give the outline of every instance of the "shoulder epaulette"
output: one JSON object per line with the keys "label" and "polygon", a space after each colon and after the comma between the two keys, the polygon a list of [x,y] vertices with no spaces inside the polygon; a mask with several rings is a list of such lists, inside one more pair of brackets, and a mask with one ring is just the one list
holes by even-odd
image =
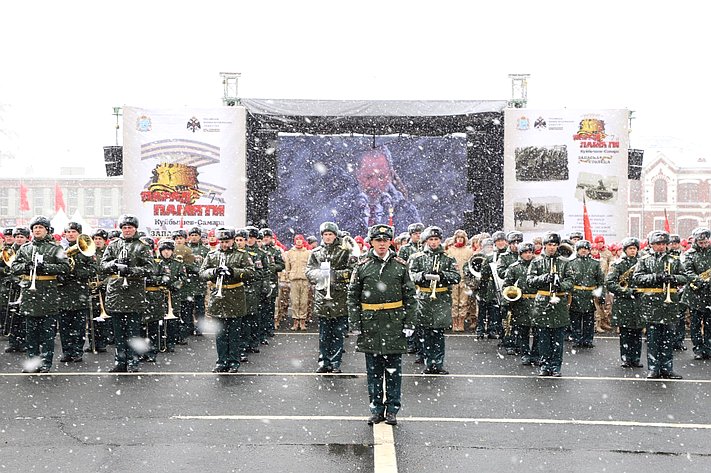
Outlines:
{"label": "shoulder epaulette", "polygon": [[424,254],[424,251],[419,251],[414,253],[413,253],[408,257],[411,259],[421,256]]}
{"label": "shoulder epaulette", "polygon": [[638,260],[643,260],[649,258],[651,255],[647,253],[648,254],[645,254],[639,257]]}
{"label": "shoulder epaulette", "polygon": [[244,249],[240,248],[235,248],[236,250],[237,251],[245,253],[246,253],[248,252]]}
{"label": "shoulder epaulette", "polygon": [[367,255],[363,255],[365,256],[360,257],[357,262],[356,264],[358,265],[362,265],[366,263],[370,260],[370,257]]}
{"label": "shoulder epaulette", "polygon": [[398,256],[396,256],[395,255],[394,260],[401,264],[406,266],[408,265],[407,261],[402,258]]}
{"label": "shoulder epaulette", "polygon": [[670,256],[675,259],[679,259],[680,257],[680,255],[669,254],[669,256]]}

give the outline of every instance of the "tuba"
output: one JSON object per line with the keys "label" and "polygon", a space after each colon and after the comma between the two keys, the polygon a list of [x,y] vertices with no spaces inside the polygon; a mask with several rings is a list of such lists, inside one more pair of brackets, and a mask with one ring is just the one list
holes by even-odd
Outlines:
{"label": "tuba", "polygon": [[3,248],[2,253],[2,259],[5,264],[10,268],[15,259],[16,255],[12,248]]}
{"label": "tuba", "polygon": [[175,259],[186,264],[191,265],[195,263],[195,257],[193,253],[191,248],[186,245],[176,245],[174,251]]}

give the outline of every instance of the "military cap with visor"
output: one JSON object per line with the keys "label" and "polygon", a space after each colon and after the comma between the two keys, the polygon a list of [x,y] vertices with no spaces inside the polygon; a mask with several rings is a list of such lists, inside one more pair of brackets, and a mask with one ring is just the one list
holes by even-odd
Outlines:
{"label": "military cap with visor", "polygon": [[384,224],[373,225],[369,230],[368,236],[370,240],[392,240],[394,237],[394,228]]}

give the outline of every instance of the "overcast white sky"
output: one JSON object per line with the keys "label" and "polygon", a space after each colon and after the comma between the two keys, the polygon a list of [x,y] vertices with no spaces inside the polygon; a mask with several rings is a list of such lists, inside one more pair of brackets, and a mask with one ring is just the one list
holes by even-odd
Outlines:
{"label": "overcast white sky", "polygon": [[103,176],[102,146],[115,144],[113,106],[131,105],[144,107],[221,106],[220,71],[241,72],[240,96],[259,98],[365,99],[508,99],[512,93],[508,73],[529,73],[529,108],[628,108],[636,111],[631,146],[644,147],[651,136],[679,137],[689,148],[706,136],[705,114],[709,101],[706,71],[707,19],[702,3],[680,2],[600,0],[595,2],[547,1],[438,2],[366,0],[355,2],[315,1],[128,1],[117,2],[75,1],[2,2],[0,6],[0,107],[0,152],[12,154],[23,171],[31,161],[35,174],[44,174],[57,162],[87,165],[90,173]]}

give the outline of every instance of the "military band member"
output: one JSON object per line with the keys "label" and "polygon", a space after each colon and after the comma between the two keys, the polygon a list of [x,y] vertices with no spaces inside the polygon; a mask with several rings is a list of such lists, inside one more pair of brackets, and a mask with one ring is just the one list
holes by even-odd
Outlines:
{"label": "military band member", "polygon": [[421,238],[421,235],[425,228],[423,224],[418,222],[408,225],[409,242],[400,248],[397,254],[402,260],[408,261],[412,254],[420,252],[424,249],[424,244]]}
{"label": "military band member", "polygon": [[[506,234],[506,241],[508,245],[505,252],[499,256],[496,266],[496,272],[499,278],[503,281],[506,271],[509,266],[518,260],[519,252],[518,245],[523,242],[523,233],[516,231],[511,231]],[[500,306],[500,311],[502,315],[504,324],[504,336],[502,345],[506,350],[506,354],[511,355],[518,354],[518,346],[511,326],[511,322],[508,309],[502,300]]]}
{"label": "military band member", "polygon": [[[506,306],[511,315],[510,328],[515,345],[516,354],[520,354],[522,365],[530,365],[538,361],[538,356],[535,333],[532,329],[531,315],[533,310],[533,301],[537,292],[526,283],[526,278],[530,264],[534,257],[534,247],[532,243],[525,242],[518,245],[518,259],[508,266],[504,275],[504,289],[514,287],[521,292],[510,298],[503,297],[508,300],[518,296],[517,300],[507,302]],[[533,343],[530,341],[533,334]]]}
{"label": "military band member", "polygon": [[[8,346],[4,352],[26,352],[26,320],[19,308],[20,295],[21,291],[20,280],[17,276],[12,274],[11,267],[6,263],[0,263],[5,270],[6,274],[3,285],[6,291],[7,303],[3,305],[5,320],[4,329],[4,333],[8,335]],[[10,235],[5,235],[6,241],[5,253],[10,257],[17,254],[21,246],[29,241],[30,233],[29,228],[23,227],[16,227],[14,230],[10,229]]]}
{"label": "military band member", "polygon": [[199,272],[200,266],[196,261],[191,249],[187,245],[188,234],[186,230],[179,229],[172,232],[172,240],[174,247],[171,258],[182,264],[185,274],[180,283],[181,287],[172,294],[175,299],[175,307],[180,309],[176,314],[179,318],[179,321],[171,322],[171,326],[176,329],[175,336],[171,338],[179,345],[187,345],[188,341],[188,337],[193,335],[195,328],[193,316],[194,308],[194,303],[193,294],[196,290],[195,286],[195,282],[199,280]]}
{"label": "military band member", "polygon": [[[205,318],[205,297],[207,290],[207,283],[199,278],[199,275],[188,273],[188,279],[186,283],[186,290],[188,293],[187,304],[184,305],[184,309],[187,313],[186,318],[194,321],[194,335],[201,336]],[[187,247],[191,250],[195,260],[195,263],[199,269],[210,250],[207,246],[202,243],[202,235],[200,227],[192,227],[188,232],[188,242]],[[192,309],[192,314],[189,313]]]}
{"label": "military band member", "polygon": [[29,361],[22,371],[27,373],[50,372],[53,360],[56,330],[56,319],[60,306],[57,276],[69,273],[69,262],[62,248],[56,244],[50,231],[51,227],[49,219],[43,216],[36,216],[30,222],[29,226],[33,237],[32,241],[23,245],[18,251],[12,265],[12,272],[22,280],[20,311],[26,318],[26,344]]}
{"label": "military band member", "polygon": [[109,241],[108,232],[103,229],[98,229],[91,235],[96,249],[93,257],[97,272],[94,278],[89,281],[90,293],[91,293],[92,315],[94,319],[93,327],[94,344],[86,347],[84,351],[89,352],[95,349],[96,352],[103,353],[107,351],[106,346],[113,342],[113,325],[111,321],[102,317],[102,307],[106,294],[106,287],[109,275],[102,271],[100,263]]}
{"label": "military band member", "polygon": [[261,340],[262,344],[268,344],[267,337],[274,337],[275,311],[276,300],[279,290],[279,274],[285,269],[285,265],[280,248],[275,245],[273,231],[268,228],[264,228],[259,231],[262,235],[262,250],[266,253],[269,260],[269,268],[268,281],[269,287],[262,312],[261,330]]}
{"label": "military band member", "polygon": [[200,272],[200,277],[205,281],[210,281],[214,283],[209,300],[208,311],[209,316],[218,320],[218,325],[216,339],[216,346],[218,358],[213,372],[220,373],[229,372],[234,373],[238,371],[243,349],[240,333],[243,327],[242,320],[247,312],[244,282],[252,278],[254,274],[254,264],[245,249],[237,248],[235,242],[236,233],[233,228],[221,227],[215,231],[220,245],[208,254],[204,260]]}
{"label": "military band member", "polygon": [[461,279],[456,260],[445,253],[441,244],[442,238],[442,230],[434,225],[425,229],[422,235],[425,247],[421,255],[413,257],[408,264],[411,276],[417,287],[417,324],[422,333],[425,370],[424,374],[450,374],[444,369],[445,347],[445,330],[452,325],[451,312],[451,285],[459,283]]}
{"label": "military band member", "polygon": [[503,336],[502,315],[500,306],[501,288],[495,278],[498,274],[493,272],[492,267],[492,263],[496,268],[499,258],[508,250],[508,244],[506,240],[506,234],[502,231],[497,231],[492,234],[492,239],[494,246],[493,252],[487,255],[487,260],[483,263],[481,276],[480,289],[478,296],[479,302],[478,319],[476,333],[478,338],[482,338],[486,335],[490,339],[501,339]]}
{"label": "military band member", "polygon": [[612,264],[611,269],[606,278],[606,286],[609,292],[614,296],[612,308],[612,325],[618,327],[620,332],[619,338],[621,366],[627,368],[640,368],[644,365],[640,362],[641,357],[644,323],[639,310],[639,301],[634,292],[633,273],[638,260],[637,256],[640,244],[638,239],[632,237],[624,238],[621,244],[623,253],[621,257]]}
{"label": "military band member", "polygon": [[369,425],[383,422],[394,426],[397,422],[396,416],[401,407],[401,356],[407,349],[407,338],[412,335],[416,313],[415,287],[410,279],[407,264],[389,248],[394,234],[392,227],[382,224],[372,226],[368,232],[372,247],[366,256],[361,258],[354,269],[348,291],[348,307],[351,329],[357,337],[356,350],[365,353],[369,400],[371,416],[368,420]]}
{"label": "military band member", "polygon": [[254,275],[252,283],[247,289],[248,292],[253,291],[254,304],[248,302],[247,310],[248,312],[245,321],[247,322],[246,331],[243,335],[248,344],[246,352],[256,353],[260,352],[259,346],[263,340],[266,341],[266,337],[263,333],[262,328],[262,324],[263,308],[266,303],[266,299],[270,289],[270,284],[271,264],[267,253],[260,248],[257,242],[259,235],[259,229],[253,226],[244,227],[247,232],[247,240],[245,248],[254,263]]}
{"label": "military band member", "polygon": [[105,307],[112,320],[116,347],[115,354],[115,363],[110,372],[136,372],[140,370],[138,355],[134,348],[135,341],[141,337],[142,314],[144,313],[146,304],[145,295],[145,278],[153,273],[155,264],[150,249],[137,237],[138,219],[134,215],[124,214],[118,220],[121,236],[110,242],[102,257],[101,264],[102,271],[110,275],[106,292]]}
{"label": "military band member", "polygon": [[680,261],[667,253],[669,234],[663,231],[652,231],[648,237],[651,250],[648,255],[638,261],[633,274],[633,281],[636,287],[636,293],[640,296],[640,311],[646,323],[648,378],[681,379],[681,375],[673,371],[673,346],[675,329],[679,315],[677,286],[685,284],[687,279],[683,272]]}
{"label": "military band member", "polygon": [[322,244],[311,252],[306,268],[306,275],[310,282],[316,286],[314,305],[314,316],[318,317],[319,323],[319,353],[317,373],[340,373],[345,333],[347,325],[348,310],[347,305],[347,287],[351,277],[355,261],[351,257],[351,251],[342,245],[338,227],[335,222],[325,222],[320,225]]}
{"label": "military band member", "polygon": [[533,324],[537,329],[540,363],[539,376],[549,376],[560,377],[565,339],[565,329],[570,323],[567,301],[567,294],[572,288],[567,268],[568,260],[558,255],[558,247],[561,242],[560,234],[553,232],[548,232],[543,240],[543,249],[540,257],[531,262],[529,267],[526,282],[531,288],[536,290],[532,320]]}
{"label": "military band member", "polygon": [[168,335],[166,348],[168,352],[175,352],[175,344],[185,344],[185,338],[180,337],[187,337],[187,332],[183,331],[183,327],[186,323],[179,314],[183,314],[182,309],[182,304],[185,299],[183,288],[187,276],[187,272],[184,263],[175,257],[176,243],[173,239],[164,238],[159,241],[158,245],[157,272],[161,278],[161,285],[164,289],[166,297],[170,299],[171,305],[176,318],[167,318],[163,321],[166,326]]}
{"label": "military band member", "polygon": [[570,314],[570,321],[575,347],[588,348],[594,347],[593,339],[595,331],[595,307],[594,298],[602,299],[604,276],[599,261],[594,259],[590,256],[591,244],[588,240],[579,240],[575,245],[576,257],[572,259],[568,265],[569,273],[573,286],[571,295]]}
{"label": "military band member", "polygon": [[[69,222],[64,229],[64,235],[69,245],[66,251],[69,259],[70,271],[61,277],[59,283],[60,302],[61,306],[59,314],[59,327],[62,350],[61,362],[81,362],[82,358],[85,339],[85,329],[90,320],[90,310],[91,298],[89,286],[89,281],[97,275],[97,265],[94,259],[93,241],[85,234],[80,241],[82,233],[82,225],[77,222]],[[92,242],[90,246],[84,238]]]}
{"label": "military band member", "polygon": [[[154,260],[154,272],[146,277],[146,306],[142,317],[143,327],[143,335],[147,342],[146,351],[139,356],[140,361],[154,363],[159,352],[166,352],[168,347],[168,339],[167,320],[163,320],[168,314],[168,310],[166,293],[168,289],[165,285],[164,276],[162,269],[159,265],[161,258],[157,257]],[[146,245],[151,247],[155,246],[155,241],[150,237],[143,237],[142,240]]]}
{"label": "military band member", "polygon": [[682,263],[684,272],[689,281],[683,292],[682,301],[689,306],[691,313],[691,337],[693,345],[694,359],[700,360],[711,359],[711,247],[710,243],[711,235],[711,229],[704,227],[700,227],[693,230],[693,246],[684,255]]}
{"label": "military band member", "polygon": [[[679,318],[676,325],[673,349],[677,351],[686,351],[687,348],[684,342],[686,335],[686,315],[689,310],[689,308],[683,296],[686,291],[686,287],[680,289]],[[681,245],[681,239],[679,234],[670,234],[670,241],[668,247],[669,254],[677,258],[682,258],[683,254],[683,249]]]}

